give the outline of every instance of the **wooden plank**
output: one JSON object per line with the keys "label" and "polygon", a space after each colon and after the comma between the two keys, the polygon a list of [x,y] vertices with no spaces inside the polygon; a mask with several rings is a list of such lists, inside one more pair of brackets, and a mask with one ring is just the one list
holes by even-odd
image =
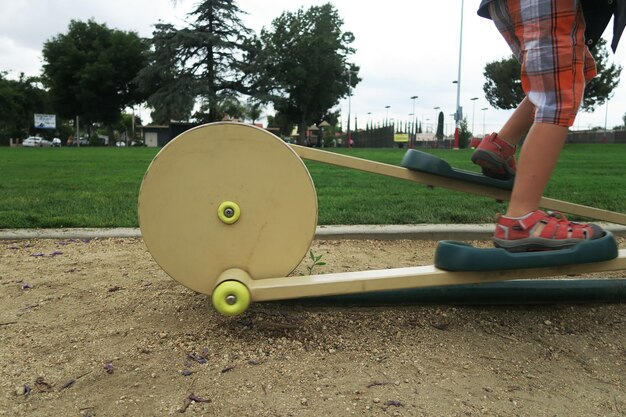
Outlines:
{"label": "wooden plank", "polygon": [[554,267],[526,269],[480,272],[451,272],[438,269],[432,265],[414,267],[317,275],[297,277],[288,277],[252,280],[244,280],[251,293],[252,301],[263,301],[346,294],[425,287],[482,283],[518,279],[524,279],[621,270],[626,270],[626,249],[621,249],[616,259],[599,263],[578,264]]}
{"label": "wooden plank", "polygon": [[[297,154],[304,159],[357,170],[406,180],[427,185],[433,187],[440,187],[493,198],[497,200],[506,201],[510,200],[510,191],[450,178],[443,177],[411,170],[402,167],[334,153],[297,145],[291,145]],[[543,197],[540,201],[540,207],[618,224],[626,225],[626,214],[596,208],[549,198]]]}

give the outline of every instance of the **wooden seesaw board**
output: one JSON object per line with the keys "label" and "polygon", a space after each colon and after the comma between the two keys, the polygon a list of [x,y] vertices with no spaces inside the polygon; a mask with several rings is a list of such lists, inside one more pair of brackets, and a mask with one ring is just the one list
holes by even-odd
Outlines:
{"label": "wooden seesaw board", "polygon": [[517,279],[524,279],[621,270],[626,270],[626,249],[621,249],[617,258],[609,261],[594,263],[565,265],[557,267],[507,270],[497,271],[460,271],[452,272],[439,269],[433,265],[377,270],[327,274],[293,277],[282,277],[259,280],[252,280],[243,270],[227,270],[218,281],[235,280],[240,281],[248,286],[252,301],[266,301],[321,296],[427,287],[468,284],[476,284]]}
{"label": "wooden seesaw board", "polygon": [[[502,201],[509,201],[511,192],[507,190],[435,175],[388,164],[363,159],[296,145],[291,146],[301,158],[333,165],[362,171],[401,179],[434,187],[440,187],[462,192],[489,197]],[[539,205],[544,208],[623,225],[626,225],[626,214],[596,208],[549,198],[543,196]]]}

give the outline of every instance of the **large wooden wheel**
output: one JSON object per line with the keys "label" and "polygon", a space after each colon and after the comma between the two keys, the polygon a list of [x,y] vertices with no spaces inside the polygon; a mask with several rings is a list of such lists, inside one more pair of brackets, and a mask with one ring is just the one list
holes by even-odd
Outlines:
{"label": "large wooden wheel", "polygon": [[174,279],[193,290],[211,295],[220,275],[228,269],[236,268],[247,272],[252,279],[284,277],[295,268],[306,254],[314,237],[317,219],[317,200],[314,186],[308,171],[302,161],[292,149],[279,138],[262,129],[238,123],[214,123],[192,129],[180,135],[163,148],[153,160],[143,179],[139,196],[139,220],[143,239],[156,262]]}

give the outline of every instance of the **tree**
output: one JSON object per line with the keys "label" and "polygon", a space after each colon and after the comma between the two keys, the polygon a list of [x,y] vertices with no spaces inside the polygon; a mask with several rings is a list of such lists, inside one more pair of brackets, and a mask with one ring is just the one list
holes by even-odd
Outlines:
{"label": "tree", "polygon": [[202,120],[207,121],[216,121],[221,119],[225,111],[219,107],[228,100],[236,99],[240,93],[247,92],[246,80],[248,76],[243,70],[245,64],[243,60],[247,44],[246,40],[251,31],[243,25],[239,15],[243,13],[232,0],[205,0],[200,2],[188,16],[194,20],[186,27],[178,30],[172,24],[158,24],[153,34],[150,64],[140,74],[138,79],[144,92],[149,93],[148,105],[155,109],[153,115],[163,123],[172,119],[182,120],[189,117],[198,98],[203,102]]}
{"label": "tree", "polygon": [[298,125],[300,134],[299,143],[304,143],[307,126],[320,122],[325,114],[339,102],[359,82],[357,66],[348,62],[348,58],[356,51],[349,45],[355,40],[352,32],[342,32],[343,22],[334,6],[328,3],[321,6],[314,6],[305,11],[302,7],[296,13],[284,12],[272,22],[271,30],[263,29],[259,37],[253,43],[255,47],[249,57],[252,67],[252,71],[258,75],[254,84],[256,97],[265,102],[271,102],[276,110],[294,124]]}
{"label": "tree", "polygon": [[207,101],[203,101],[198,111],[193,114],[193,119],[199,123],[209,123],[218,120],[241,120],[245,118],[247,109],[245,105],[240,102],[235,98],[228,97],[214,105],[213,111],[211,108],[211,104]]}
{"label": "tree", "polygon": [[9,143],[8,139],[24,137],[35,132],[34,125],[34,113],[52,113],[48,92],[43,89],[40,78],[36,77],[27,77],[22,73],[17,80],[8,79],[6,73],[0,72],[0,111],[0,144],[5,145]]}
{"label": "tree", "polygon": [[438,120],[436,133],[435,137],[439,140],[443,139],[444,135],[444,116],[443,112],[440,111],[438,116]]}
{"label": "tree", "polygon": [[4,78],[7,74],[2,72],[0,75],[0,108],[2,108],[2,112],[0,112],[0,145],[9,145],[9,139],[17,135],[19,137],[20,130],[16,125],[16,116],[19,112],[17,101],[19,97],[17,93],[13,82]]}
{"label": "tree", "polygon": [[44,43],[43,52],[44,64],[43,68],[44,82],[48,86],[56,113],[65,118],[72,118],[78,115],[89,128],[93,122],[100,122],[108,126],[111,134],[113,124],[119,121],[122,109],[143,100],[134,81],[138,72],[146,63],[148,44],[135,33],[115,30],[91,20],[84,22],[72,20],[66,34],[60,34]]}
{"label": "tree", "polygon": [[499,61],[490,62],[486,64],[483,74],[486,80],[483,89],[486,99],[492,106],[502,109],[513,109],[522,101],[525,95],[522,89],[520,77],[521,65],[513,55]]}
{"label": "tree", "polygon": [[604,38],[600,38],[597,43],[596,47],[592,50],[592,54],[596,63],[597,71],[598,75],[585,86],[585,93],[582,104],[582,109],[587,112],[591,112],[597,107],[602,105],[612,97],[615,89],[619,83],[622,69],[621,65],[613,63],[609,63],[609,52],[606,46],[607,42]]}
{"label": "tree", "polygon": [[472,132],[469,131],[468,127],[467,118],[463,118],[460,123],[458,135],[459,135],[458,144],[459,148],[463,149],[467,147],[469,145],[471,137],[472,137]]}
{"label": "tree", "polygon": [[147,105],[153,109],[151,116],[153,123],[165,125],[172,121],[180,121],[187,120],[193,110],[195,102],[194,79],[190,74],[182,73],[175,48],[170,48],[168,44],[172,38],[176,36],[177,30],[170,24],[157,24],[151,41],[153,49],[149,56],[149,64],[139,71],[136,81],[140,89],[147,97]]}
{"label": "tree", "polygon": [[294,125],[285,115],[279,112],[275,112],[277,113],[273,116],[269,115],[267,118],[268,122],[268,128],[277,128],[282,136],[289,137],[293,131]]}
{"label": "tree", "polygon": [[246,104],[246,112],[245,110],[246,115],[251,121],[253,124],[261,117],[262,113],[262,103],[252,100]]}
{"label": "tree", "polygon": [[[492,106],[502,109],[515,109],[525,96],[521,85],[520,76],[521,66],[515,57],[511,57],[486,64],[483,74],[486,79],[483,89],[487,100]],[[598,71],[598,75],[588,83],[585,89],[585,94],[581,106],[582,111],[591,112],[597,107],[605,103],[612,95],[619,82],[622,66],[608,62],[609,53],[604,39],[600,38],[592,52]]]}
{"label": "tree", "polygon": [[140,116],[130,113],[122,113],[121,117],[119,121],[114,127],[117,131],[123,134],[123,137],[125,137],[127,142],[130,142],[138,138],[139,132],[138,126],[141,126],[143,124]]}

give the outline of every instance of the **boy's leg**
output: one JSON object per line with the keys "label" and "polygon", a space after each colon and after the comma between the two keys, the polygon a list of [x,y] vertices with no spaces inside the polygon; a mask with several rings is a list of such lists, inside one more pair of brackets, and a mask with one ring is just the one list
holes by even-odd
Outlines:
{"label": "boy's leg", "polygon": [[478,146],[471,159],[476,164],[481,166],[483,174],[489,177],[503,180],[507,180],[515,176],[516,169],[515,158],[516,145],[520,142],[523,136],[527,133],[534,121],[535,107],[526,96],[498,133],[493,133],[485,137]]}
{"label": "boy's leg", "polygon": [[529,130],[534,122],[535,108],[526,96],[497,134],[498,137],[511,145],[515,146],[520,142],[523,137]]}
{"label": "boy's leg", "polygon": [[534,123],[527,135],[518,160],[518,169],[508,208],[506,215],[499,218],[494,235],[495,245],[513,252],[567,248],[582,241],[597,239],[605,235],[604,229],[594,224],[582,224],[569,221],[563,216],[549,215],[538,209],[543,193],[556,166],[568,132],[568,127],[547,123]]}
{"label": "boy's leg", "polygon": [[[567,0],[506,0],[492,3],[490,13],[496,24],[516,55],[521,58],[522,74],[522,86],[528,98],[528,107],[520,107],[519,119],[516,114],[500,134],[512,143],[519,139],[518,135],[530,118],[524,115],[524,109],[529,111],[534,103],[534,118],[519,158],[519,165],[507,215],[499,218],[494,237],[495,244],[511,251],[541,250],[567,247],[585,240],[599,238],[604,234],[603,230],[595,225],[570,222],[562,216],[558,218],[538,210],[541,197],[556,165],[569,128],[573,124],[582,96],[586,82],[595,76],[595,64],[584,42],[585,23],[579,3]],[[498,147],[506,148],[501,142]],[[509,168],[512,161],[509,157]]]}
{"label": "boy's leg", "polygon": [[[531,128],[521,149],[518,161],[518,169],[513,190],[507,212],[507,216],[514,217],[520,217],[538,209],[541,198],[558,160],[562,148],[568,133],[568,128],[556,125],[543,123],[536,123]],[[536,229],[537,234],[541,231]]]}

